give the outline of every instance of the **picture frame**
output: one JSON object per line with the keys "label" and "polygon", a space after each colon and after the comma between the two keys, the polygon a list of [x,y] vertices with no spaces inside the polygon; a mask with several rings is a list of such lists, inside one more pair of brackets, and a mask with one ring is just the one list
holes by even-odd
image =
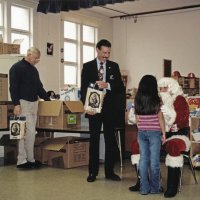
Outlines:
{"label": "picture frame", "polygon": [[51,55],[52,57],[53,53],[54,45],[55,44],[47,42],[47,48],[46,46],[47,50],[47,55]]}

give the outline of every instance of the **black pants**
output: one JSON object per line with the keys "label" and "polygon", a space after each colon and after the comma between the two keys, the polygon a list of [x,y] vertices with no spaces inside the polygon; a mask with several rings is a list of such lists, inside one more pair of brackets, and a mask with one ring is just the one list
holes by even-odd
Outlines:
{"label": "black pants", "polygon": [[105,165],[104,163],[105,171],[105,176],[108,177],[114,174],[114,167],[116,148],[116,142],[114,130],[114,123],[111,116],[107,114],[101,113],[102,114],[97,114],[94,116],[90,116],[89,118],[90,138],[89,159],[89,174],[91,174],[97,176],[99,171],[99,144],[101,131],[102,123],[103,125],[103,131],[105,142]]}

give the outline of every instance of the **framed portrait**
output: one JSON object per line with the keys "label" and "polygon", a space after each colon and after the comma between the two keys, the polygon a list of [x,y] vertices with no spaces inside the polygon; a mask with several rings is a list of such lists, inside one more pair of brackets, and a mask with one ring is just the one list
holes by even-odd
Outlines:
{"label": "framed portrait", "polygon": [[53,43],[51,43],[47,42],[47,55],[53,55],[53,47],[54,47]]}
{"label": "framed portrait", "polygon": [[103,101],[105,94],[103,91],[100,91],[93,88],[88,88],[87,90],[86,101],[84,106],[85,110],[90,112],[101,113],[101,112]]}

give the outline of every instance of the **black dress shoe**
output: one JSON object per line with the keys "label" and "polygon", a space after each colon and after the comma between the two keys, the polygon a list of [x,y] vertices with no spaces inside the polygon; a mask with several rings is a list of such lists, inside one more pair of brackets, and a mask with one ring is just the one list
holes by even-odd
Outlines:
{"label": "black dress shoe", "polygon": [[87,178],[87,182],[94,182],[96,180],[96,176],[92,175],[89,175]]}
{"label": "black dress shoe", "polygon": [[140,178],[138,178],[137,181],[138,182],[134,185],[130,187],[129,186],[129,190],[135,192],[136,191],[140,191]]}
{"label": "black dress shoe", "polygon": [[121,181],[121,179],[118,175],[114,174],[113,174],[109,176],[106,176],[106,180],[107,179],[115,181]]}
{"label": "black dress shoe", "polygon": [[138,187],[134,185],[134,186],[129,187],[129,190],[135,192],[135,191],[139,191],[140,189],[140,187]]}
{"label": "black dress shoe", "polygon": [[29,162],[30,165],[32,169],[38,169],[42,167],[42,163],[40,161],[36,160],[34,161],[36,162]]}
{"label": "black dress shoe", "polygon": [[25,163],[17,165],[17,168],[24,169],[31,169],[32,168],[30,163],[28,162]]}

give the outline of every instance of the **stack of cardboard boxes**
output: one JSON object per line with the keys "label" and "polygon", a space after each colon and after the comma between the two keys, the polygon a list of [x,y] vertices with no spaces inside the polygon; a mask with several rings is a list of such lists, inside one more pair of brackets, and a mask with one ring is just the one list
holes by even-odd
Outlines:
{"label": "stack of cardboard boxes", "polygon": [[13,110],[13,108],[12,103],[8,101],[8,75],[6,74],[0,74],[0,130],[9,128],[8,127],[8,117],[12,114]]}
{"label": "stack of cardboard boxes", "polygon": [[[50,132],[54,130],[71,129],[79,129],[81,126],[81,115],[84,111],[83,104],[79,101],[61,101],[57,100],[53,101],[40,101],[38,106],[38,112],[37,129],[44,129],[36,134],[36,138],[34,148],[35,159],[39,160],[44,164],[54,167],[65,168],[69,168],[76,167],[89,164],[88,163],[89,142],[88,139],[81,138],[69,137],[53,138],[53,136]],[[13,113],[13,107],[12,103],[8,101],[8,74],[0,74],[0,130],[9,130],[9,118]],[[18,140],[11,140],[8,135],[3,135],[0,139],[0,146],[4,146],[4,164],[16,164],[18,151]]]}
{"label": "stack of cardboard boxes", "polygon": [[[11,114],[12,116],[13,111],[13,107],[12,103],[8,101],[8,75],[6,74],[0,74],[0,131],[4,130],[2,131],[8,130],[9,121],[8,119]],[[8,164],[13,158],[14,157],[16,157],[14,149],[15,144],[16,146],[16,141],[10,141],[9,144],[9,148],[7,148],[7,144],[6,147],[3,142],[2,145],[0,141],[0,146],[4,146],[4,148],[2,148],[2,152],[4,155],[4,159],[6,163],[8,160]],[[9,135],[5,136],[3,135],[1,139],[5,141],[6,144],[8,140],[9,139]]]}
{"label": "stack of cardboard boxes", "polygon": [[20,46],[19,44],[15,44],[5,43],[0,42],[0,54],[20,54]]}
{"label": "stack of cardboard boxes", "polygon": [[[41,144],[40,143],[41,149],[41,159],[40,161],[44,164],[54,167],[63,168],[69,168],[87,165],[89,160],[88,156],[89,154],[89,140],[84,138],[70,137],[60,137],[58,138],[50,138],[46,140]],[[82,102],[78,101],[60,101],[56,100],[54,101],[40,101],[38,107],[38,113],[37,128],[43,130],[54,130],[77,129],[81,128],[81,114],[85,111]]]}

